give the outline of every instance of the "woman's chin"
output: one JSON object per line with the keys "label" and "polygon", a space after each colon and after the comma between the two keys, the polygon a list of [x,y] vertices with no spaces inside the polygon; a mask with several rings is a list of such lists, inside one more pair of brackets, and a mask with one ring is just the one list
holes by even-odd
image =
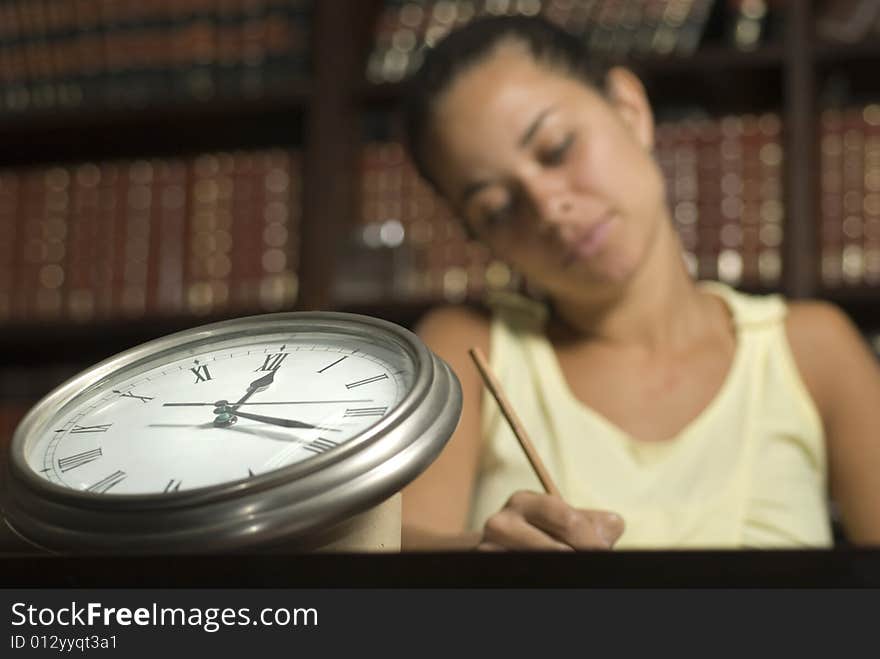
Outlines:
{"label": "woman's chin", "polygon": [[633,259],[624,258],[619,255],[609,255],[603,257],[580,261],[571,269],[580,275],[578,279],[603,287],[624,285],[633,277],[638,269],[638,262]]}

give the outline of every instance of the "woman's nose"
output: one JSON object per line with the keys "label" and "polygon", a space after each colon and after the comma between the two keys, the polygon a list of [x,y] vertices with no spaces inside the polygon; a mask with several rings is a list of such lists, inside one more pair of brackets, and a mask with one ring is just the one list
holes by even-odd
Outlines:
{"label": "woman's nose", "polygon": [[567,190],[557,182],[545,179],[532,182],[524,187],[534,212],[536,221],[543,227],[551,227],[568,221],[573,209],[573,203]]}

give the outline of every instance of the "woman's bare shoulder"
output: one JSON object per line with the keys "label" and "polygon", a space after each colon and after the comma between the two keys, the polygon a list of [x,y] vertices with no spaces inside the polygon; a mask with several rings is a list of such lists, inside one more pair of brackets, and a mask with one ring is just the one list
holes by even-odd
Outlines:
{"label": "woman's bare shoulder", "polygon": [[798,368],[808,387],[820,406],[837,390],[840,383],[854,377],[863,377],[862,368],[857,368],[855,373],[841,368],[842,364],[856,362],[873,361],[871,353],[857,327],[844,311],[832,303],[818,300],[806,300],[789,303],[786,321],[786,331],[792,353]]}
{"label": "woman's bare shoulder", "polygon": [[806,357],[825,342],[832,341],[824,346],[829,349],[841,347],[845,349],[862,340],[857,328],[847,314],[835,304],[820,300],[806,300],[802,301],[789,302],[786,320],[786,329],[793,351]]}
{"label": "woman's bare shoulder", "polygon": [[485,349],[488,347],[491,322],[491,317],[488,311],[480,307],[465,305],[449,305],[432,309],[423,316],[417,324],[415,328],[416,333],[429,344],[445,345],[451,343],[458,343],[464,340],[469,341]]}

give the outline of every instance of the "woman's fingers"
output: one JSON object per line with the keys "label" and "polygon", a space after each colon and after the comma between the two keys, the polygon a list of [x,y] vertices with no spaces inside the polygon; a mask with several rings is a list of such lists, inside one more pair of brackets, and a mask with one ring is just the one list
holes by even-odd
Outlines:
{"label": "woman's fingers", "polygon": [[572,550],[572,547],[558,540],[540,528],[530,523],[517,511],[506,507],[491,517],[487,521],[484,527],[483,542],[501,546],[508,549],[531,549],[535,550],[560,551]]}
{"label": "woman's fingers", "polygon": [[531,492],[522,491],[514,494],[502,510],[488,520],[484,529],[483,543],[487,543],[486,551],[491,548],[487,545],[499,546],[511,549],[559,550],[611,549],[625,529],[623,519],[617,514],[608,512],[573,508],[557,497]]}

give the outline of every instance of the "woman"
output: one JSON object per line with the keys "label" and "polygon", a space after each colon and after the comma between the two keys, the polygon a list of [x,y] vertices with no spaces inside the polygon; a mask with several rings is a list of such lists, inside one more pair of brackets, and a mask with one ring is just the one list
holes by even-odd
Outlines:
{"label": "woman", "polygon": [[[832,496],[851,542],[880,542],[880,369],[856,330],[841,311],[823,302],[785,303],[779,296],[749,297],[716,283],[696,283],[688,276],[664,197],[664,182],[652,154],[654,124],[640,80],[623,67],[603,70],[587,58],[579,41],[539,19],[485,18],[454,33],[429,53],[413,84],[406,117],[410,153],[419,170],[464,221],[469,231],[546,293],[548,305],[500,305],[490,317],[462,307],[436,309],[422,320],[417,332],[458,373],[465,401],[459,428],[435,463],[404,492],[404,548],[553,549],[830,546],[829,500]],[[487,353],[565,500],[544,494],[466,354],[473,345]]]}

